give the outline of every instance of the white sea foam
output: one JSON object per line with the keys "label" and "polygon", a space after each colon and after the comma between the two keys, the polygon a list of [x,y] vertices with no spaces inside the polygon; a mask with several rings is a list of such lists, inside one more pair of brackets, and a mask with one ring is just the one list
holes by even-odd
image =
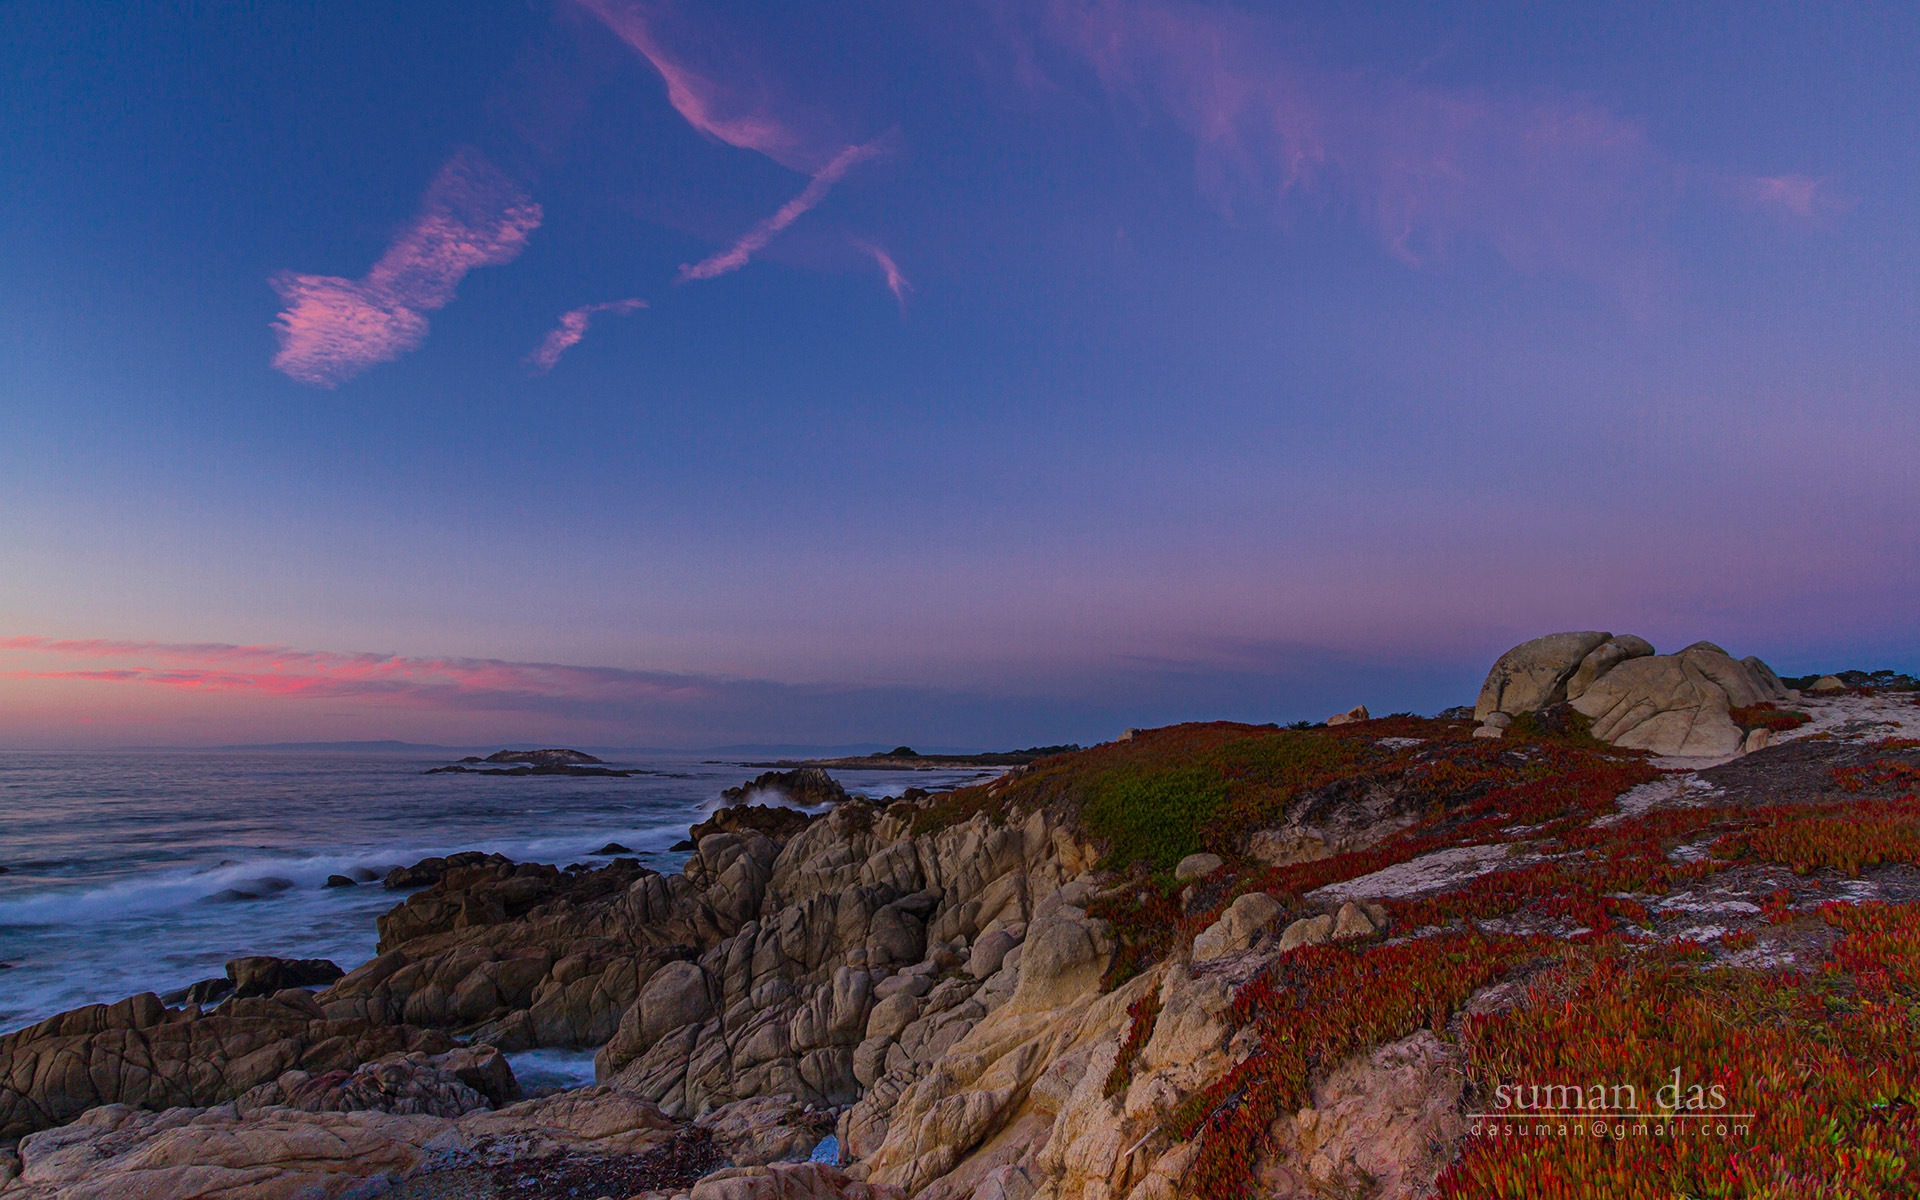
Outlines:
{"label": "white sea foam", "polygon": [[[611,778],[424,775],[434,759],[334,754],[65,754],[0,752],[0,898],[0,1034],[81,1004],[114,1001],[143,990],[163,993],[220,973],[227,958],[256,953],[329,958],[350,970],[375,952],[375,918],[404,897],[373,882],[327,889],[328,876],[372,873],[461,850],[495,851],[517,861],[604,864],[597,848],[616,841],[654,870],[676,871],[686,856],[669,849],[717,803],[721,791],[756,773],[735,763],[649,762],[668,773]],[[936,786],[972,776],[835,773],[849,789],[873,794],[892,786]]]}

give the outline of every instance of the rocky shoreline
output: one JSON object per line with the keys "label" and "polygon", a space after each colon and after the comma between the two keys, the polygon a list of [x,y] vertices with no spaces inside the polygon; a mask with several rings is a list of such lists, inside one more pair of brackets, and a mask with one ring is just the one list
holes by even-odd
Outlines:
{"label": "rocky shoreline", "polygon": [[[1476,720],[1352,717],[1308,731],[1218,723],[1172,727],[1033,763],[977,786],[880,802],[839,795],[819,815],[740,803],[694,827],[684,868],[662,875],[628,858],[566,869],[475,854],[425,861],[387,880],[410,894],[379,919],[378,956],[332,979],[326,964],[261,958],[229,964],[226,988],[79,1008],[0,1039],[0,1200],[125,1196],[247,1198],[568,1196],[696,1200],[1225,1200],[1236,1197],[1475,1195],[1462,1181],[1502,1167],[1466,1128],[1483,1077],[1475,1042],[1623,947],[1703,954],[1718,967],[1771,978],[1824,961],[1839,939],[1821,906],[1920,903],[1920,843],[1896,840],[1920,766],[1920,708],[1909,693],[1869,690],[1710,696],[1698,646],[1674,656],[1692,729],[1725,746],[1715,713],[1771,730],[1748,754],[1670,764],[1553,715],[1588,656],[1619,640],[1604,634],[1501,659]],[[595,1052],[594,1086],[527,1096],[506,1057],[536,1048]],[[1886,844],[1870,861],[1816,855],[1771,833],[1801,820],[1850,822]],[[1649,653],[1626,655],[1580,682],[1582,694]]]}

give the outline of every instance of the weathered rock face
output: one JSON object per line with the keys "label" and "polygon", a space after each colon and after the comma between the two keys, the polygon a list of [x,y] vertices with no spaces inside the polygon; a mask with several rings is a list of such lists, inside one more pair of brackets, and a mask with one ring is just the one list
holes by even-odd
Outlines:
{"label": "weathered rock face", "polygon": [[1755,679],[1772,699],[1784,698],[1788,692],[1785,683],[1770,666],[1757,656],[1747,656],[1740,661],[1752,672]]}
{"label": "weathered rock face", "polygon": [[1777,690],[1754,670],[1710,643],[1701,642],[1676,654],[1641,657],[1622,663],[1599,679],[1572,703],[1575,710],[1592,719],[1594,736],[1624,747],[1680,756],[1728,756],[1740,753],[1746,736],[1729,716],[1729,709],[1784,697],[1784,689]]}
{"label": "weathered rock face", "polygon": [[1475,714],[1484,723],[1475,735],[1498,739],[1514,714],[1566,711],[1555,707],[1564,703],[1591,720],[1594,736],[1621,746],[1678,756],[1723,756],[1741,753],[1746,736],[1729,715],[1729,709],[1785,698],[1786,691],[1778,676],[1758,658],[1736,661],[1718,646],[1702,641],[1672,655],[1658,655],[1650,643],[1635,636],[1584,632],[1549,635],[1512,648],[1495,663],[1482,687]]}
{"label": "weathered rock face", "polygon": [[1493,712],[1503,712],[1513,715],[1537,710],[1567,700],[1567,684],[1589,654],[1613,638],[1610,633],[1589,631],[1552,634],[1520,644],[1501,656],[1488,673],[1475,706],[1475,718],[1484,721]]}
{"label": "weathered rock face", "polygon": [[95,1108],[70,1124],[31,1135],[19,1142],[19,1176],[0,1189],[6,1200],[130,1200],[166,1197],[200,1197],[221,1200],[303,1200],[384,1193],[384,1177],[404,1177],[429,1166],[439,1169],[564,1154],[632,1155],[654,1150],[673,1140],[675,1126],[652,1105],[631,1095],[596,1088],[453,1117],[373,1108],[348,1111],[229,1105],[146,1112],[122,1104]]}
{"label": "weathered rock face", "polygon": [[1654,655],[1656,651],[1652,644],[1642,638],[1632,635],[1623,635],[1610,638],[1596,647],[1583,658],[1566,684],[1565,694],[1568,701],[1581,696],[1602,676],[1620,664],[1631,659]]}
{"label": "weathered rock face", "polygon": [[267,956],[250,956],[230,960],[225,965],[226,975],[233,985],[232,994],[237,998],[270,996],[287,989],[323,985],[339,979],[345,974],[335,963],[322,959],[297,960]]}
{"label": "weathered rock face", "polygon": [[1214,924],[1199,934],[1193,942],[1193,958],[1195,962],[1202,962],[1249,949],[1262,934],[1268,931],[1282,910],[1278,901],[1263,893],[1250,893],[1236,899]]}
{"label": "weathered rock face", "polygon": [[776,805],[736,804],[716,810],[707,820],[691,826],[688,841],[695,844],[710,833],[759,833],[782,843],[806,829],[814,817],[797,809]]}
{"label": "weathered rock face", "polygon": [[674,1195],[671,1200],[904,1200],[905,1193],[896,1188],[857,1181],[835,1167],[817,1163],[779,1163],[766,1166],[720,1170],[702,1179],[687,1193]]}
{"label": "weathered rock face", "polygon": [[1258,1166],[1263,1195],[1285,1200],[1312,1200],[1329,1195],[1358,1194],[1388,1200],[1407,1200],[1428,1195],[1467,1130],[1460,1103],[1464,1077],[1456,1051],[1429,1031],[1424,1031],[1341,1065],[1314,1089],[1312,1105],[1277,1120],[1272,1131],[1279,1153],[1269,1155]]}
{"label": "weathered rock face", "polygon": [[[986,1013],[979,993],[1008,1000],[1023,956],[1035,981],[1029,1003],[1046,1005],[1048,986],[1096,984],[1112,945],[1103,923],[1090,920],[1082,909],[1056,899],[1068,869],[1083,870],[1093,857],[1038,814],[1016,826],[994,826],[984,818],[918,838],[907,837],[904,821],[861,803],[837,807],[776,851],[733,932],[706,941],[698,957],[664,967],[621,1019],[619,1031],[595,1060],[599,1074],[658,1102],[670,1114],[691,1116],[745,1097],[782,1093],[819,1105],[850,1104],[893,1066],[936,1058]],[[725,834],[701,839],[702,858],[728,849]]]}
{"label": "weathered rock face", "polygon": [[1250,857],[1276,866],[1308,861],[1363,848],[1420,819],[1425,804],[1412,792],[1369,779],[1303,791],[1287,804],[1284,814],[1272,827],[1248,831],[1242,849]]}
{"label": "weathered rock face", "polygon": [[443,1032],[349,1020],[329,1020],[307,992],[292,989],[270,998],[233,1000],[217,1013],[203,1016],[197,1008],[169,1009],[151,994],[75,1010],[0,1039],[0,1141],[60,1124],[99,1104],[123,1104],[147,1109],[210,1105],[233,1099],[296,1068],[312,1073],[345,1070],[395,1052],[445,1053],[453,1044]]}
{"label": "weathered rock face", "polygon": [[313,1073],[294,1069],[237,1097],[233,1107],[242,1114],[268,1108],[285,1108],[308,1112],[346,1112],[365,1111],[453,1117],[517,1101],[520,1090],[504,1055],[492,1047],[461,1048],[432,1057],[422,1052],[389,1055],[352,1069]]}

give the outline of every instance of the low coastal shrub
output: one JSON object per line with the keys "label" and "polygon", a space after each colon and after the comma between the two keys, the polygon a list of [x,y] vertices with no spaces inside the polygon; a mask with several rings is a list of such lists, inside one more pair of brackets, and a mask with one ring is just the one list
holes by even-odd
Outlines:
{"label": "low coastal shrub", "polygon": [[1169,868],[1182,858],[1205,848],[1204,827],[1227,797],[1229,783],[1219,771],[1198,765],[1148,770],[1109,770],[1086,781],[1080,815],[1083,826],[1107,847],[1106,864],[1122,866],[1138,862],[1152,867]]}
{"label": "low coastal shrub", "polygon": [[1111,990],[1162,960],[1178,938],[1191,937],[1206,926],[1197,924],[1198,918],[1185,912],[1178,897],[1182,887],[1168,873],[1134,878],[1127,887],[1094,901],[1088,908],[1089,915],[1108,922],[1114,931],[1116,947],[1103,981],[1104,990]]}
{"label": "low coastal shrub", "polygon": [[1920,1026],[1912,1014],[1920,993],[1920,912],[1913,906],[1827,906],[1821,915],[1843,935],[1824,965],[1803,972],[1700,967],[1698,947],[1628,951],[1616,944],[1601,945],[1534,981],[1527,1003],[1508,1012],[1467,1017],[1461,1040],[1480,1110],[1493,1111],[1501,1084],[1632,1084],[1638,1111],[1693,1114],[1664,1122],[1666,1134],[1591,1134],[1592,1121],[1532,1123],[1513,1115],[1530,1136],[1473,1136],[1438,1185],[1443,1197],[1526,1197],[1544,1200],[1669,1200],[1673,1197],[1912,1197],[1920,1194]]}
{"label": "low coastal shrub", "polygon": [[1507,736],[1554,743],[1577,748],[1606,752],[1613,748],[1593,735],[1591,720],[1566,704],[1558,704],[1537,712],[1525,712],[1514,717]]}
{"label": "low coastal shrub", "polygon": [[995,817],[1054,805],[1073,808],[1085,833],[1105,848],[1104,867],[1169,870],[1182,856],[1203,849],[1224,850],[1251,826],[1244,822],[1276,814],[1301,791],[1393,756],[1370,739],[1354,740],[1223,721],[1146,730],[1132,739],[1040,761],[1007,779],[938,796],[919,809],[912,830],[919,835],[965,821],[981,811]]}
{"label": "low coastal shrub", "polygon": [[1734,723],[1744,729],[1765,729],[1775,732],[1787,732],[1811,721],[1811,715],[1800,710],[1780,709],[1770,702],[1763,702],[1755,705],[1735,707],[1730,710],[1729,714]]}
{"label": "low coastal shrub", "polygon": [[[1875,742],[1869,763],[1833,769],[1833,787],[1861,800],[1752,808],[1734,803],[1663,808],[1622,819],[1617,798],[1661,776],[1642,756],[1598,743],[1580,722],[1517,721],[1500,740],[1471,740],[1467,723],[1398,717],[1305,731],[1227,724],[1177,726],[1037,765],[991,788],[963,789],[926,810],[936,822],[1051,804],[1069,806],[1122,881],[1088,907],[1113,925],[1118,945],[1106,983],[1117,987],[1193,938],[1239,895],[1260,890],[1281,900],[1279,924],[1320,907],[1301,901],[1311,890],[1460,846],[1509,847],[1525,861],[1423,898],[1388,902],[1395,937],[1302,948],[1281,957],[1235,995],[1234,1018],[1257,1049],[1214,1085],[1189,1097],[1162,1128],[1199,1146],[1191,1178],[1195,1200],[1250,1196],[1276,1120],[1306,1102],[1313,1082],[1343,1060],[1423,1028],[1458,1030],[1480,1095],[1504,1079],[1566,1082],[1571,1072],[1658,1088],[1676,1063],[1756,1112],[1742,1138],[1618,1141],[1608,1138],[1471,1139],[1441,1184],[1446,1197],[1919,1196],[1920,907],[1821,910],[1840,937],[1824,965],[1783,973],[1724,965],[1765,938],[1804,943],[1812,913],[1781,887],[1761,904],[1761,928],[1699,934],[1706,942],[1655,941],[1657,899],[1740,865],[1858,873],[1891,863],[1920,863],[1920,804],[1913,738]],[[1361,850],[1274,868],[1242,858],[1246,831],[1281,823],[1296,803],[1363,796],[1386,799],[1407,825]],[[1104,1082],[1110,1097],[1126,1091],[1158,1016],[1156,995],[1132,1004],[1120,1053]],[[1532,976],[1528,1001],[1515,1011],[1462,1018],[1457,1011],[1480,987]],[[1216,875],[1184,885],[1169,870],[1184,855],[1204,848],[1227,860]],[[1761,705],[1735,714],[1747,728],[1798,728],[1805,714]]]}

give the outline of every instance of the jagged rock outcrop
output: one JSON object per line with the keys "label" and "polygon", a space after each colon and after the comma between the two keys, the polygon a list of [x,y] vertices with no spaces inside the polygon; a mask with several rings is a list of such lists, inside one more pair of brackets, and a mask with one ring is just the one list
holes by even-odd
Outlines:
{"label": "jagged rock outcrop", "polygon": [[124,1105],[98,1106],[69,1124],[25,1137],[18,1146],[17,1177],[0,1187],[4,1200],[68,1200],[72,1198],[203,1197],[212,1200],[300,1200],[374,1194],[386,1179],[410,1176],[426,1168],[453,1170],[472,1164],[547,1158],[554,1155],[637,1155],[661,1148],[676,1137],[675,1124],[641,1098],[597,1087],[459,1116],[374,1109],[310,1111],[282,1106],[175,1107],[152,1113]]}
{"label": "jagged rock outcrop", "polygon": [[[1003,991],[1012,991],[1008,961],[1039,960],[1064,972],[1094,956],[1099,932],[1091,927],[1050,932],[1037,949],[1028,925],[1037,899],[1059,891],[1068,865],[1084,869],[1092,851],[1071,845],[1063,866],[1057,830],[1042,813],[1015,827],[994,826],[983,817],[920,839],[907,836],[907,819],[850,803],[819,819],[780,850],[765,881],[761,913],[647,986],[597,1060],[599,1073],[658,1101],[669,1114],[690,1115],[747,1096],[782,1092],[824,1104],[851,1104],[895,1055],[937,1055],[986,1011],[971,998],[1005,974]],[[701,854],[730,835],[711,835],[700,843]]]}
{"label": "jagged rock outcrop", "polygon": [[410,866],[392,868],[384,878],[384,886],[390,890],[428,887],[438,882],[451,870],[482,866],[512,866],[511,860],[500,854],[475,851],[464,851],[444,856],[430,856]]}
{"label": "jagged rock outcrop", "polygon": [[1284,811],[1267,827],[1249,830],[1242,840],[1242,850],[1248,857],[1276,866],[1315,860],[1366,847],[1421,819],[1425,802],[1416,794],[1388,779],[1362,778],[1304,790],[1287,802]]}
{"label": "jagged rock outcrop", "polygon": [[[697,844],[700,839],[712,833],[759,833],[782,843],[806,829],[813,819],[812,815],[793,808],[777,805],[735,804],[715,810],[709,818],[692,826],[689,831],[689,843]],[[742,789],[728,789],[729,795]],[[838,799],[845,799],[842,792]]]}
{"label": "jagged rock outcrop", "polygon": [[770,770],[744,784],[722,790],[721,798],[731,806],[737,806],[763,793],[776,793],[792,803],[809,808],[837,804],[846,800],[848,795],[842,785],[826,771],[818,767],[801,767],[789,770]]}
{"label": "jagged rock outcrop", "polygon": [[61,1124],[96,1106],[120,1104],[149,1109],[211,1105],[236,1098],[297,1068],[311,1073],[346,1070],[397,1052],[444,1053],[454,1047],[445,1032],[352,1019],[329,1019],[308,992],[292,989],[268,998],[234,999],[215,1013],[204,1014],[195,1006],[168,1008],[150,992],[110,1005],[79,1008],[0,1039],[0,1141]]}
{"label": "jagged rock outcrop", "polygon": [[295,960],[271,956],[248,956],[227,961],[224,971],[232,985],[232,995],[237,998],[269,996],[291,988],[301,988],[327,984],[341,978],[344,973],[338,965],[326,959]]}

